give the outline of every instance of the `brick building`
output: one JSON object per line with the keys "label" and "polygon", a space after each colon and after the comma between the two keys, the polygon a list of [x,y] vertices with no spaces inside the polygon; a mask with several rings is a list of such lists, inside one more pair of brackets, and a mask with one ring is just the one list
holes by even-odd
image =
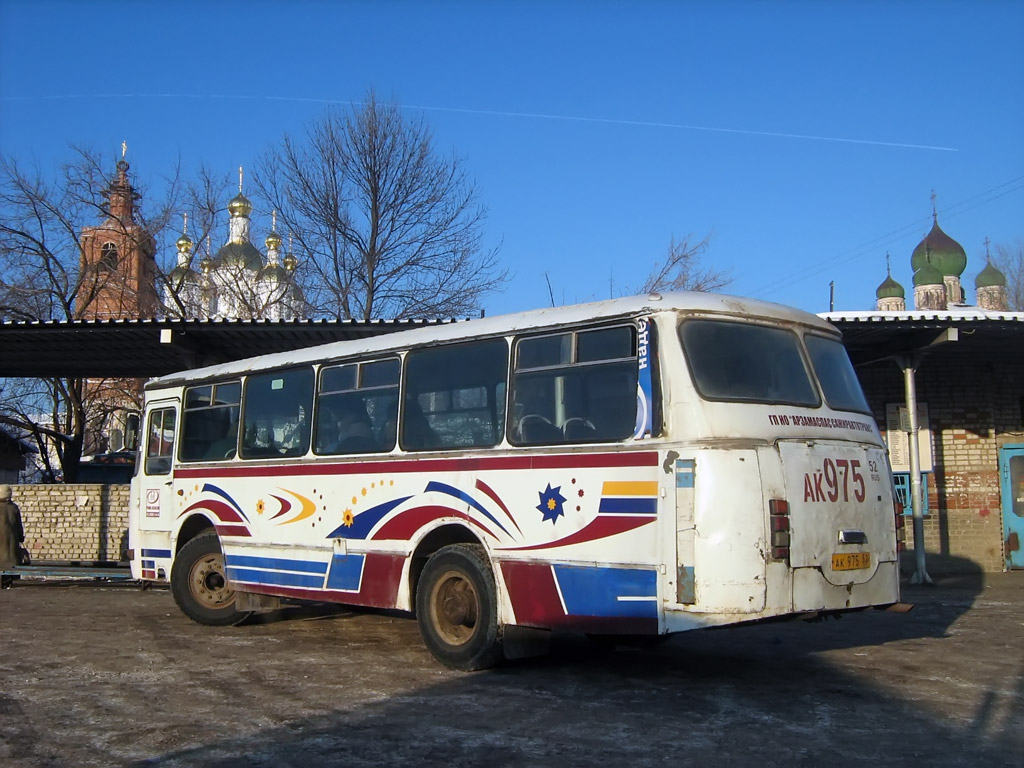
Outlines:
{"label": "brick building", "polygon": [[[117,164],[115,175],[104,192],[106,217],[99,225],[83,227],[80,238],[80,272],[76,303],[76,319],[89,320],[153,319],[159,311],[157,288],[156,241],[152,234],[136,220],[136,204],[140,198],[128,176],[129,164],[124,160],[124,144],[122,158]],[[135,447],[125,443],[125,437],[136,430],[142,395],[143,379],[90,378],[86,380],[83,397],[89,406],[83,453],[87,455]]]}
{"label": "brick building", "polygon": [[960,279],[968,262],[963,248],[941,230],[933,213],[933,228],[912,254],[915,310],[906,311],[903,287],[889,274],[878,289],[876,311],[834,312],[823,315],[840,328],[873,412],[888,443],[897,486],[909,514],[911,497],[907,411],[911,400],[917,405],[925,548],[928,573],[1024,568],[1024,356],[1024,312],[1010,312],[1007,307],[1006,279],[989,261],[974,280],[978,306],[967,306]]}

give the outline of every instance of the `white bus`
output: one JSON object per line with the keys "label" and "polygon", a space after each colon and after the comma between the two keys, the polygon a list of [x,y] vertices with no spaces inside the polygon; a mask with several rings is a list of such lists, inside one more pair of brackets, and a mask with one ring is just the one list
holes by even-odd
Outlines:
{"label": "white bus", "polygon": [[612,636],[651,636],[762,619],[890,605],[898,601],[898,529],[886,450],[836,329],[812,314],[759,301],[709,294],[675,292],[432,326],[187,371],[148,382],[140,463],[133,481],[130,538],[133,577],[167,583],[184,614],[202,624],[233,625],[287,597],[415,612],[425,644],[442,664],[474,670],[498,663],[514,633],[562,629]]}

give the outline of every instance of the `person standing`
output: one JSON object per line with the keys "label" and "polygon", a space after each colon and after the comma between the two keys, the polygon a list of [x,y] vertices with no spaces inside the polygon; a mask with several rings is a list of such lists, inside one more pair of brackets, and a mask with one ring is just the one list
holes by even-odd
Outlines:
{"label": "person standing", "polygon": [[[12,500],[12,493],[9,485],[0,485],[0,571],[6,570],[18,564],[21,545],[24,541],[24,531],[19,507]],[[16,577],[12,576],[3,576],[1,587],[6,588],[10,587]]]}

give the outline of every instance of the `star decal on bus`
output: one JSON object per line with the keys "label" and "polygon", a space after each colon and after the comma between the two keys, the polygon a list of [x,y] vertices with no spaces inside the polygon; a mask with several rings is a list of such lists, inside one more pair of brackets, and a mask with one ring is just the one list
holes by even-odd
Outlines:
{"label": "star decal on bus", "polygon": [[545,490],[539,492],[540,503],[536,508],[543,513],[542,520],[550,520],[554,524],[559,516],[564,516],[563,505],[567,499],[560,492],[561,486],[552,488],[549,482]]}

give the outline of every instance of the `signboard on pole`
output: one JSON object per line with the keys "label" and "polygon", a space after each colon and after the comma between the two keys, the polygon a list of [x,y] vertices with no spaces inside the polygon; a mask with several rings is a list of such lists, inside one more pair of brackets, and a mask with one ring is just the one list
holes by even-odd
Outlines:
{"label": "signboard on pole", "polygon": [[[886,441],[888,446],[891,466],[894,472],[910,472],[909,443],[909,419],[906,406],[898,403],[886,403]],[[918,433],[920,454],[921,472],[933,472],[932,435],[928,418],[927,404],[919,402],[917,408]]]}

